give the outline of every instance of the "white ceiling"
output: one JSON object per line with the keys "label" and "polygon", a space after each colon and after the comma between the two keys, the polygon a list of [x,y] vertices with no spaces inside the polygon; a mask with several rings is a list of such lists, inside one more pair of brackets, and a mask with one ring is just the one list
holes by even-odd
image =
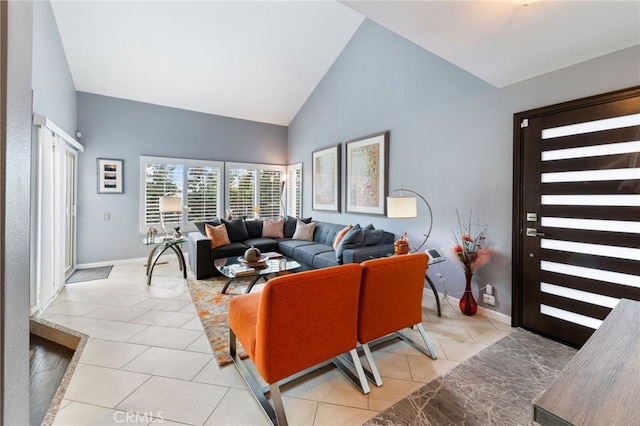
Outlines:
{"label": "white ceiling", "polygon": [[380,24],[497,87],[501,87],[634,45],[640,44],[640,1],[551,1],[522,5],[514,1],[493,2],[477,1],[205,1],[69,1],[53,0],[52,5],[76,89],[81,91],[213,114],[282,125],[288,125],[366,17]]}

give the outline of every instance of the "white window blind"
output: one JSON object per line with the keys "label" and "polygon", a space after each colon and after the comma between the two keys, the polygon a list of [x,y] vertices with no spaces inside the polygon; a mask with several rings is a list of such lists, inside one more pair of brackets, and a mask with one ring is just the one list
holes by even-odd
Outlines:
{"label": "white window blind", "polygon": [[295,217],[302,217],[302,163],[296,163],[298,164],[291,165],[287,167],[286,201],[286,214]]}
{"label": "white window blind", "polygon": [[182,197],[186,215],[179,213],[168,213],[165,218],[167,225],[181,227],[185,230],[195,229],[192,222],[211,219],[219,215],[222,196],[220,181],[223,166],[222,162],[141,156],[141,163],[141,231],[144,233],[148,226],[156,226],[160,225],[159,198],[165,196],[177,196]]}
{"label": "white window blind", "polygon": [[227,163],[226,167],[227,197],[227,208],[231,210],[231,214],[235,217],[253,217],[257,206],[260,217],[276,218],[283,214],[281,207],[281,192],[283,178],[286,172],[286,166],[239,163]]}

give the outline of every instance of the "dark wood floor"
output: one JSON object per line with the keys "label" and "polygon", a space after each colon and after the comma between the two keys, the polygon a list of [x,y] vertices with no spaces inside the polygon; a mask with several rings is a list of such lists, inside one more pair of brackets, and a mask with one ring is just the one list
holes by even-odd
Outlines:
{"label": "dark wood floor", "polygon": [[40,425],[46,414],[52,400],[65,373],[74,352],[73,350],[35,335],[31,333],[30,338],[30,426]]}

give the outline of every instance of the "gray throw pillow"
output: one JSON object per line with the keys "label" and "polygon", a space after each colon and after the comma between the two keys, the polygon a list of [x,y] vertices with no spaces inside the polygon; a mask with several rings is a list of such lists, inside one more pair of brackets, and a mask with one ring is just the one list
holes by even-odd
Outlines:
{"label": "gray throw pillow", "polygon": [[249,239],[248,231],[242,218],[237,218],[230,221],[222,219],[222,223],[224,223],[226,228],[229,239],[232,243],[237,242],[241,242]]}
{"label": "gray throw pillow", "polygon": [[194,222],[195,225],[202,234],[206,236],[206,232],[205,225],[208,224],[215,227],[215,226],[219,226],[221,223],[220,219],[216,218],[213,219],[209,221],[198,222]]}
{"label": "gray throw pillow", "polygon": [[372,246],[378,244],[382,238],[384,232],[382,229],[376,230],[375,229],[371,230],[367,230],[363,229],[364,234],[363,239],[361,246]]}
{"label": "gray throw pillow", "polygon": [[336,261],[341,264],[343,261],[343,253],[345,249],[356,248],[361,246],[363,239],[364,233],[361,227],[357,224],[351,228],[340,242],[336,250]]}

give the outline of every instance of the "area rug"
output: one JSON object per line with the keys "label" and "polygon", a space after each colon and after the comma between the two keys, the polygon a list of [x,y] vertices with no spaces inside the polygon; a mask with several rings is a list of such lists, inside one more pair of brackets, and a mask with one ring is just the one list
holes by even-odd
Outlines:
{"label": "area rug", "polygon": [[114,265],[109,265],[109,266],[81,269],[76,269],[65,281],[66,284],[88,281],[103,279],[108,278],[111,271]]}
{"label": "area rug", "polygon": [[369,420],[366,425],[533,425],[532,402],[538,394],[546,389],[577,351],[571,348],[521,329],[518,329],[502,339]]}
{"label": "area rug", "polygon": [[[219,366],[227,365],[232,362],[229,352],[229,329],[227,321],[228,302],[232,297],[242,294],[251,279],[239,279],[233,282],[225,294],[220,293],[227,280],[223,277],[215,277],[204,280],[189,280],[187,284],[192,299]],[[246,358],[247,354],[238,340],[237,353],[242,358]]]}

